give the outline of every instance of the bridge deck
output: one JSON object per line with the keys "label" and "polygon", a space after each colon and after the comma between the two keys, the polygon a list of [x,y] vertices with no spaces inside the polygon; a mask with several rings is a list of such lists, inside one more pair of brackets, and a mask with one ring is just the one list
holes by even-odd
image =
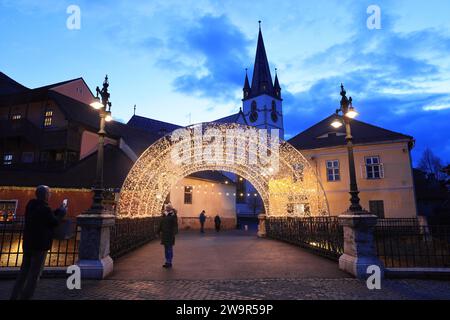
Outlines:
{"label": "bridge deck", "polygon": [[266,278],[270,279],[309,278],[344,278],[349,276],[339,270],[337,263],[313,254],[304,249],[288,244],[274,240],[257,238],[255,232],[235,231],[221,232],[217,234],[212,230],[203,235],[198,232],[190,232],[181,232],[177,237],[174,249],[174,268],[170,270],[163,269],[164,258],[163,247],[158,241],[154,241],[120,258],[115,261],[114,272],[110,278],[124,280],[130,279],[139,280],[177,280],[181,279],[192,280],[233,279],[259,279]]}

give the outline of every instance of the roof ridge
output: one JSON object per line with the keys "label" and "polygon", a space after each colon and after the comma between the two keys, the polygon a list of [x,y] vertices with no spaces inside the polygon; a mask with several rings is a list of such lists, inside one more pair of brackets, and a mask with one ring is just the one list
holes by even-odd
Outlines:
{"label": "roof ridge", "polygon": [[77,77],[79,78],[76,78],[59,82],[39,87],[37,87],[29,90],[37,90],[48,89],[59,86],[72,82],[76,81],[77,80],[85,80],[81,77]]}

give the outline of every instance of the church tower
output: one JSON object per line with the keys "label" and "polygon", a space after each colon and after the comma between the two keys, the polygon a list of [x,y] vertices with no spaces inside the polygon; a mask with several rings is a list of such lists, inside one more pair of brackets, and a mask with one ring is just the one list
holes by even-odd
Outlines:
{"label": "church tower", "polygon": [[243,112],[248,124],[263,129],[280,129],[280,138],[284,140],[284,132],[282,108],[281,88],[279,82],[277,72],[275,75],[275,81],[273,82],[267,57],[260,24],[259,29],[258,41],[252,78],[251,87],[249,82],[247,73],[246,73],[243,91]]}

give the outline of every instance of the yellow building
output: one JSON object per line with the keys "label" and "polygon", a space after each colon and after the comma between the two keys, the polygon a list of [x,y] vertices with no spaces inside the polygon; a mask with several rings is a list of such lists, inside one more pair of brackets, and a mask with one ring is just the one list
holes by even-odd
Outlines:
{"label": "yellow building", "polygon": [[[356,120],[352,120],[351,128],[354,141],[354,149],[355,165],[358,188],[360,192],[361,205],[367,210],[381,217],[388,218],[414,218],[417,214],[410,152],[414,144],[414,139],[410,136],[391,131]],[[349,205],[349,180],[348,159],[344,127],[337,129],[330,126],[334,116],[330,116],[295,136],[288,141],[300,151],[310,162],[315,169],[323,185],[328,201],[331,215],[338,215],[346,211]]]}

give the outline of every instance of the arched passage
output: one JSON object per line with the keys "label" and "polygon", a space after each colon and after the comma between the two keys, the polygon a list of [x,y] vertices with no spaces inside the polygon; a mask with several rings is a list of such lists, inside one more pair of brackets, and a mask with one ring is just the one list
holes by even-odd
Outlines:
{"label": "arched passage", "polygon": [[328,215],[328,207],[324,191],[313,169],[301,153],[285,141],[279,141],[277,131],[271,132],[237,124],[228,124],[206,123],[176,130],[172,133],[158,140],[146,150],[136,162],[130,171],[122,187],[118,209],[118,217],[145,217],[159,215],[166,197],[175,183],[184,177],[196,172],[212,170],[226,171],[237,174],[250,182],[261,196],[267,216],[311,216]]}

